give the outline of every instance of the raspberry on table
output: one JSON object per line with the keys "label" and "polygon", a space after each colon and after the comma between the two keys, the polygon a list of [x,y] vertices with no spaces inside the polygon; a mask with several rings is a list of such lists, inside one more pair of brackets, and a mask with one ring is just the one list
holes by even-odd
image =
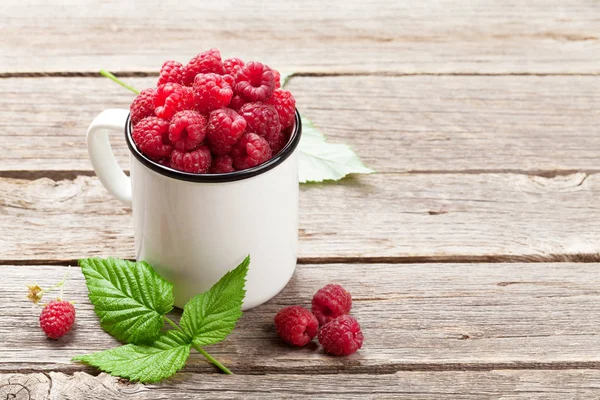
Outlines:
{"label": "raspberry on table", "polygon": [[239,110],[243,105],[247,103],[247,102],[242,96],[238,95],[234,95],[228,107],[236,111],[240,111]]}
{"label": "raspberry on table", "polygon": [[279,120],[279,116],[276,109],[272,105],[258,102],[244,104],[239,110],[239,114],[246,120],[247,124],[246,131],[255,133],[266,138],[268,140],[275,140],[278,134],[281,130],[281,125]]}
{"label": "raspberry on table", "polygon": [[194,103],[193,95],[192,91],[188,88],[176,83],[167,83],[158,87],[154,95],[153,101],[155,109],[154,111],[157,116],[168,121],[176,112],[192,108]]}
{"label": "raspberry on table", "polygon": [[70,331],[74,323],[76,312],[73,304],[67,301],[57,300],[52,300],[43,309],[39,318],[40,326],[47,336],[52,339],[57,339],[63,336]]}
{"label": "raspberry on table", "polygon": [[202,143],[206,135],[207,120],[198,112],[193,110],[184,110],[175,114],[171,120],[169,127],[169,139],[177,150],[192,150]]}
{"label": "raspberry on table", "polygon": [[221,58],[220,50],[214,48],[199,54],[190,60],[183,70],[183,74],[182,81],[184,85],[191,86],[194,82],[196,75],[203,73],[209,73],[224,74],[225,70]]}
{"label": "raspberry on table", "polygon": [[233,162],[232,158],[228,155],[218,155],[213,158],[210,169],[209,168],[209,173],[216,174],[234,172],[235,168],[233,166]]}
{"label": "raspberry on table", "polygon": [[312,311],[317,318],[321,326],[342,315],[348,314],[350,312],[352,305],[352,299],[350,293],[345,290],[342,286],[335,284],[329,284],[316,292],[312,300]]}
{"label": "raspberry on table", "polygon": [[326,353],[338,356],[344,356],[352,354],[362,347],[364,339],[359,323],[356,319],[349,315],[342,315],[321,327],[318,334],[318,340]]}
{"label": "raspberry on table", "polygon": [[234,77],[237,73],[241,67],[245,65],[244,61],[238,58],[230,58],[223,61],[223,66],[226,74],[228,74]]}
{"label": "raspberry on table", "polygon": [[211,112],[208,119],[207,136],[207,141],[212,152],[217,155],[221,155],[229,153],[234,145],[245,131],[247,123],[245,119],[232,109],[226,108],[221,108]]}
{"label": "raspberry on table", "polygon": [[148,117],[140,121],[134,128],[132,134],[132,138],[141,152],[153,160],[158,160],[169,156],[173,148],[172,144],[169,139],[169,123],[162,119],[154,116],[152,117]]}
{"label": "raspberry on table", "polygon": [[170,60],[165,62],[162,66],[160,71],[160,75],[158,80],[157,85],[158,86],[168,83],[173,83],[182,84],[183,72],[183,65],[176,61]]}
{"label": "raspberry on table", "polygon": [[188,152],[184,152],[176,149],[171,153],[171,168],[177,169],[185,172],[202,174],[208,172],[211,164],[211,153],[207,146],[202,146],[194,150]]}
{"label": "raspberry on table", "polygon": [[205,74],[198,74],[194,81],[193,87],[195,106],[197,110],[204,114],[207,114],[213,110],[223,107],[226,107],[231,101],[233,94],[232,88],[222,76],[212,73]]}
{"label": "raspberry on table", "polygon": [[244,170],[258,165],[268,160],[273,156],[268,142],[262,137],[254,133],[245,133],[233,147],[229,155],[232,157],[234,167],[238,170]]}
{"label": "raspberry on table", "polygon": [[296,102],[293,96],[289,91],[280,89],[276,89],[267,103],[273,105],[278,114],[282,130],[290,126],[294,123],[295,113],[295,108]]}
{"label": "raspberry on table", "polygon": [[310,342],[317,335],[318,329],[318,322],[313,314],[308,310],[300,306],[292,306],[281,309],[274,318],[275,327],[279,337],[289,344],[296,346],[304,346]]}
{"label": "raspberry on table", "polygon": [[131,122],[134,127],[138,122],[147,117],[154,115],[154,108],[153,99],[155,90],[151,88],[141,91],[133,101],[130,107],[130,112]]}
{"label": "raspberry on table", "polygon": [[272,70],[266,65],[256,62],[249,62],[239,69],[235,77],[236,82],[235,89],[236,93],[241,95],[251,101],[260,101],[267,100],[271,95],[275,87],[275,78]]}

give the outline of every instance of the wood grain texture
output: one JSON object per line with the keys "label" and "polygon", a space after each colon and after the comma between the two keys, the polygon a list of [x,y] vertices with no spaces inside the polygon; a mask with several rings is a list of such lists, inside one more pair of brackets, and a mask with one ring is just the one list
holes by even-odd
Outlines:
{"label": "wood grain texture", "polygon": [[51,394],[51,379],[48,375],[41,373],[36,373],[34,374],[0,374],[0,398],[4,399],[25,400],[37,400],[48,399]]}
{"label": "wood grain texture", "polygon": [[[380,172],[433,171],[521,171],[536,173],[558,170],[599,171],[597,156],[600,151],[600,136],[597,129],[600,118],[600,77],[510,76],[486,77],[430,76],[408,77],[356,77],[293,78],[288,86],[298,100],[298,107],[334,142],[350,144],[367,165]],[[31,78],[27,79],[0,79],[0,139],[9,151],[0,155],[0,173],[8,171],[24,171],[15,176],[25,176],[32,171],[91,171],[85,140],[86,127],[101,110],[108,108],[127,108],[134,97],[131,93],[104,78]],[[122,166],[128,168],[128,151],[121,133],[116,131],[112,136],[113,147]],[[154,85],[156,78],[125,79],[140,89]]]}
{"label": "wood grain texture", "polygon": [[424,73],[598,73],[600,57],[600,28],[595,19],[598,9],[597,2],[586,0],[552,1],[534,0],[529,2],[481,0],[466,3],[458,0],[443,3],[433,0],[419,2],[388,0],[364,1],[277,1],[267,7],[259,1],[216,1],[191,4],[159,1],[65,0],[52,5],[42,0],[28,1],[4,0],[0,14],[2,30],[0,73],[74,71],[81,72],[96,71],[100,68],[123,71],[155,70],[167,59],[187,60],[195,54],[210,47],[218,47],[228,56],[239,56],[245,59],[258,59],[278,68],[296,71],[346,73],[353,72]]}
{"label": "wood grain texture", "polygon": [[[231,399],[299,398],[322,399],[595,399],[600,397],[599,306],[600,226],[597,206],[600,103],[600,30],[597,2],[588,0],[501,2],[491,0],[410,2],[406,0],[271,2],[268,8],[256,1],[182,2],[96,0],[30,1],[5,0],[0,7],[0,138],[4,150],[0,162],[0,398],[31,399]],[[100,328],[79,269],[72,266],[65,296],[77,306],[76,328],[59,342],[46,339],[38,325],[39,310],[25,300],[26,284],[36,282],[47,288],[62,278],[66,262],[93,255],[133,258],[132,215],[102,188],[88,161],[84,133],[88,123],[103,108],[129,106],[133,95],[104,79],[90,78],[99,68],[140,76],[155,73],[165,59],[184,60],[209,47],[219,47],[225,55],[263,61],[280,70],[301,72],[289,83],[301,111],[326,133],[332,142],[349,143],[377,175],[351,178],[336,184],[303,186],[301,196],[300,263],[295,276],[281,294],[263,306],[245,313],[231,337],[207,350],[239,375],[223,376],[194,351],[183,371],[163,384],[147,386],[125,382],[69,360],[76,355],[107,349],[119,344]],[[354,294],[353,314],[360,322],[367,341],[358,354],[345,358],[329,357],[315,344],[294,350],[279,341],[272,326],[273,315],[285,305],[310,304],[311,294],[330,281],[340,283]],[[121,134],[115,132],[113,143],[120,164],[127,169],[128,154]],[[154,84],[155,77],[126,79],[140,89]]]}
{"label": "wood grain texture", "polygon": [[[299,255],[301,262],[367,259],[402,261],[478,260],[531,261],[597,260],[600,252],[600,222],[598,215],[597,195],[600,190],[600,175],[578,173],[550,178],[517,174],[379,174],[347,179],[339,183],[302,185],[300,197],[300,240]],[[0,179],[0,223],[4,232],[0,245],[0,261],[8,262],[19,261],[30,263],[34,260],[61,261],[93,256],[134,257],[133,225],[130,211],[108,193],[96,177],[81,176],[73,180],[54,181],[46,178],[37,180]]]}
{"label": "wood grain texture", "polygon": [[[244,314],[232,335],[225,342],[206,348],[210,353],[237,374],[324,374],[341,373],[386,374],[409,370],[436,371],[459,370],[600,368],[600,356],[596,350],[600,345],[598,332],[600,317],[600,280],[597,263],[580,263],[474,264],[362,264],[299,265],[294,278],[280,294],[267,303]],[[58,341],[47,340],[38,325],[39,309],[32,308],[25,297],[27,283],[35,282],[46,288],[62,278],[66,268],[62,266],[1,266],[0,274],[3,278],[0,301],[0,371],[9,372],[31,371],[90,372],[95,370],[69,361],[73,356],[107,349],[119,344],[102,330],[87,298],[87,291],[80,269],[72,266],[64,297],[76,302],[77,320],[74,330]],[[273,317],[284,306],[298,304],[308,306],[315,291],[330,282],[338,282],[353,294],[352,313],[360,322],[365,338],[364,347],[357,353],[348,357],[333,357],[325,355],[316,343],[300,349],[284,345],[274,332]],[[215,372],[214,368],[193,351],[184,372]]]}
{"label": "wood grain texture", "polygon": [[368,166],[382,172],[441,171],[521,171],[535,174],[539,171],[572,170],[599,170],[597,155],[600,151],[600,138],[598,127],[600,120],[600,77],[562,77],[506,76],[488,77],[423,76],[419,77],[340,77],[324,79],[293,78],[287,88],[296,95],[299,109],[334,141],[351,144]]}
{"label": "wood grain texture", "polygon": [[388,399],[437,400],[441,398],[451,398],[457,400],[515,399],[544,400],[597,399],[599,395],[600,373],[596,370],[562,371],[520,371],[497,370],[488,372],[403,372],[387,375],[337,375],[334,379],[326,375],[276,375],[254,376],[235,375],[231,376],[181,373],[174,379],[161,384],[148,386],[120,381],[105,374],[94,376],[80,372],[70,375],[53,372],[46,374],[0,374],[0,397],[8,382],[23,382],[31,397],[24,397],[23,389],[13,383],[10,389],[21,390],[23,400],[60,399],[70,400],[83,399],[89,400],[122,399],[177,400],[206,399],[216,400],[235,399],[259,400],[266,399]]}

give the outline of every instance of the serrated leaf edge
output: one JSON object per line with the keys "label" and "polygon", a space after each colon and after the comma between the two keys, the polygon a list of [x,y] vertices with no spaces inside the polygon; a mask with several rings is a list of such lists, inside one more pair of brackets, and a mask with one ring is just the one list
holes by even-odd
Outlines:
{"label": "serrated leaf edge", "polygon": [[[110,257],[106,259],[95,257],[77,260],[88,286],[88,297],[94,306],[94,310],[100,319],[100,323],[103,329],[119,340],[133,343],[142,344],[156,340],[160,335],[160,329],[153,335],[146,336],[134,333],[143,329],[139,324],[149,324],[157,317],[161,318],[173,308],[172,304],[169,310],[162,314],[142,302],[138,299],[134,298],[132,294],[126,293],[122,288],[116,287],[109,277],[105,276],[92,265],[105,261],[110,262],[117,266],[123,262],[128,266],[138,268],[142,266],[150,271],[142,271],[145,276],[148,272],[153,273],[167,284],[170,288],[172,294],[173,285],[160,276],[149,264],[143,261],[139,262],[133,262]],[[149,314],[153,313],[157,315],[147,317],[146,319],[138,318],[128,330],[134,332],[127,335],[116,334],[112,328],[122,321],[111,323],[108,313],[112,311],[99,310],[95,300],[101,298],[109,298],[104,296],[94,295],[92,288],[101,291],[101,289],[106,289],[106,286],[95,284],[93,280],[102,280],[110,284],[110,288],[114,290],[118,293],[125,293],[122,298],[131,300],[139,305],[139,309],[144,309]],[[95,277],[89,275],[89,269],[98,276]],[[114,300],[119,296],[113,296]],[[142,293],[143,296],[148,293]]]}
{"label": "serrated leaf edge", "polygon": [[[85,363],[101,370],[115,376],[128,379],[132,381],[137,381],[145,383],[153,383],[161,381],[175,375],[180,369],[184,367],[190,354],[192,344],[189,337],[182,332],[173,330],[169,330],[162,335],[157,341],[162,337],[166,337],[170,334],[177,334],[186,339],[187,341],[180,345],[169,349],[162,349],[154,347],[151,345],[144,345],[128,344],[98,352],[72,357],[71,360]],[[120,347],[148,347],[155,348],[159,350],[169,351],[171,350],[184,351],[186,354],[181,366],[174,371],[171,375],[166,375],[158,379],[144,379],[139,373],[133,377],[134,374],[123,374],[115,375],[114,372],[119,367],[112,367],[104,368],[95,363],[91,360],[90,356],[106,352],[116,349]],[[147,358],[154,356],[156,354],[146,354],[138,353],[143,356],[139,358],[140,362],[147,362]],[[163,371],[162,365],[157,366]]]}
{"label": "serrated leaf edge", "polygon": [[[195,296],[184,306],[184,311],[180,323],[182,329],[188,337],[192,338],[194,345],[200,347],[218,343],[225,339],[235,328],[236,323],[242,315],[241,307],[246,293],[245,287],[247,280],[247,275],[251,259],[249,254],[237,267],[229,271],[216,283],[208,290]],[[223,288],[216,292],[216,288],[221,288],[222,282],[232,279],[232,275],[238,273],[243,273],[241,289],[241,300],[235,299],[225,299],[220,302],[227,304],[218,306],[213,305],[213,308],[228,308],[218,313],[210,312],[204,317],[216,317],[220,314],[231,313],[225,322],[223,317],[218,321],[228,323],[233,322],[231,327],[227,326],[223,328],[213,329],[212,334],[221,331],[224,332],[214,336],[200,336],[193,330],[198,326],[189,326],[186,317],[191,311],[190,307],[202,296],[217,296],[223,292],[228,286],[223,284]],[[239,302],[239,309],[233,313],[230,309],[238,306]],[[209,325],[218,322],[212,320]],[[198,324],[197,320],[194,325]],[[231,305],[228,303],[236,303]],[[212,341],[208,339],[212,337]]]}

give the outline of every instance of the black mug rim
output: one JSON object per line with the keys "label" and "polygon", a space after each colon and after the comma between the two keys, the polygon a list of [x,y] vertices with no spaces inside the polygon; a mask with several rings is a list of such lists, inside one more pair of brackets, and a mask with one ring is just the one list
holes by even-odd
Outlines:
{"label": "black mug rim", "polygon": [[299,110],[295,109],[295,121],[294,128],[288,142],[281,151],[272,158],[264,163],[254,167],[244,170],[227,173],[213,174],[197,174],[180,171],[160,164],[154,161],[142,154],[133,141],[132,134],[131,118],[130,113],[127,117],[125,127],[125,138],[129,149],[136,159],[142,163],[143,165],[160,174],[171,178],[190,182],[207,183],[231,182],[251,178],[266,172],[274,168],[284,162],[297,148],[302,134],[302,125]]}

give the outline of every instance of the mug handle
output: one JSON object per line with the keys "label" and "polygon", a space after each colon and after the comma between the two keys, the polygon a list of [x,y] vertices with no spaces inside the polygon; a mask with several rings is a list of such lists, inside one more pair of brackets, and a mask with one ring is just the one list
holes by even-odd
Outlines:
{"label": "mug handle", "polygon": [[89,126],[87,132],[87,142],[88,152],[94,169],[101,182],[104,186],[114,197],[123,202],[130,207],[132,203],[132,192],[130,179],[119,166],[116,160],[109,141],[108,132],[110,130],[124,131],[129,110],[123,109],[107,109],[96,116]]}

